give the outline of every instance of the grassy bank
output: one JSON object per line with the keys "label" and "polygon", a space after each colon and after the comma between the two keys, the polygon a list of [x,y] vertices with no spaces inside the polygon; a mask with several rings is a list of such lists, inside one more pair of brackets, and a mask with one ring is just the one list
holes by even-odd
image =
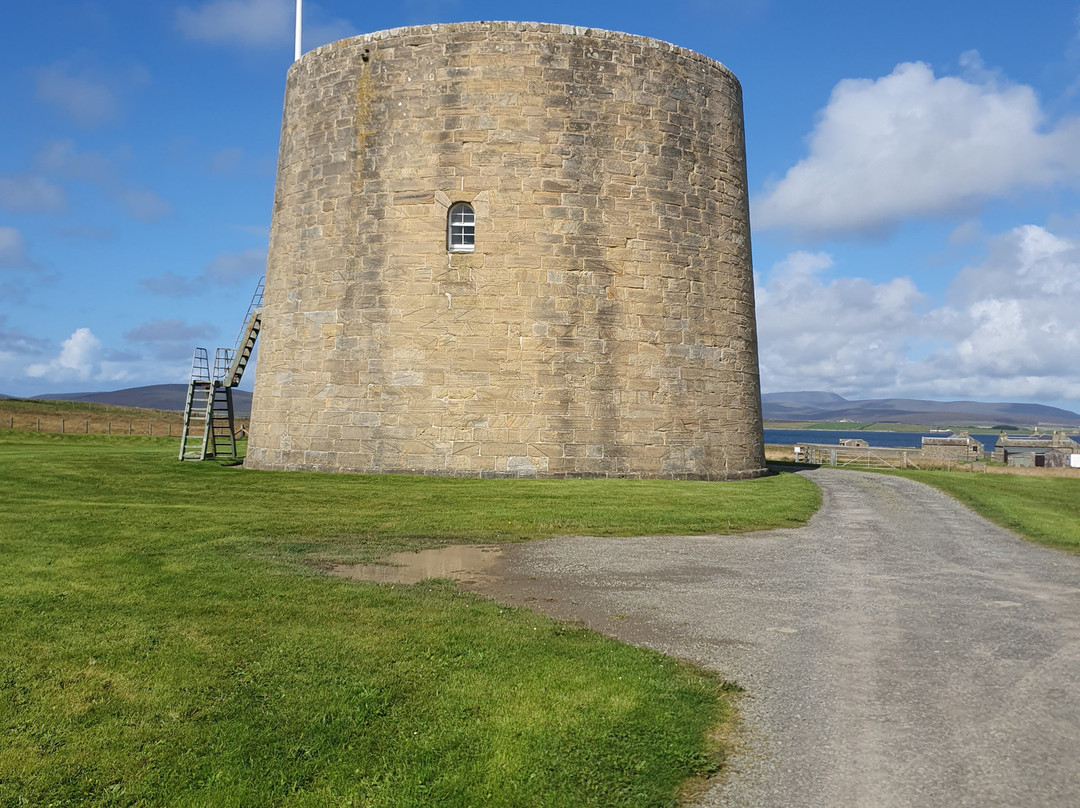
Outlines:
{"label": "grassy bank", "polygon": [[4,490],[0,553],[0,804],[101,805],[668,806],[684,778],[713,770],[719,758],[706,737],[727,715],[722,682],[675,661],[519,610],[508,609],[437,583],[390,587],[324,578],[311,561],[373,559],[387,551],[439,542],[517,540],[564,533],[614,535],[731,531],[801,523],[818,505],[817,489],[792,474],[736,484],[620,481],[489,481],[248,472],[215,464],[178,464],[175,440],[0,433],[0,490]]}
{"label": "grassy bank", "polygon": [[933,471],[906,471],[897,473],[934,486],[948,493],[988,519],[1035,542],[1056,548],[1080,552],[1080,479],[1055,477],[1006,474],[979,474]]}
{"label": "grassy bank", "polygon": [[[90,434],[179,436],[182,432],[183,412],[127,407],[84,402],[29,399],[0,399],[0,429],[51,433]],[[238,422],[237,428],[245,424]]]}

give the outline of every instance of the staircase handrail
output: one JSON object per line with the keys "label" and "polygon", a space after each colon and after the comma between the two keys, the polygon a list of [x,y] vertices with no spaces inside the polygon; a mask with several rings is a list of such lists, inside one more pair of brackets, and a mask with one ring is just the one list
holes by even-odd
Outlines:
{"label": "staircase handrail", "polygon": [[265,276],[259,280],[250,302],[244,324],[234,344],[234,348],[229,351],[229,366],[223,375],[221,383],[226,386],[234,387],[239,384],[254,347],[255,342],[261,327],[261,317]]}
{"label": "staircase handrail", "polygon": [[202,347],[196,347],[193,353],[190,377],[191,382],[209,382],[211,379],[208,354],[207,349]]}
{"label": "staircase handrail", "polygon": [[234,352],[232,349],[218,347],[215,352],[215,356],[213,374],[214,385],[225,384],[227,377],[231,374],[233,361]]}
{"label": "staircase handrail", "polygon": [[265,275],[259,279],[259,280],[250,302],[241,328],[234,343],[233,350],[233,355],[239,352],[247,338],[249,331],[249,327],[252,317],[257,310],[261,310],[263,300],[265,281]]}

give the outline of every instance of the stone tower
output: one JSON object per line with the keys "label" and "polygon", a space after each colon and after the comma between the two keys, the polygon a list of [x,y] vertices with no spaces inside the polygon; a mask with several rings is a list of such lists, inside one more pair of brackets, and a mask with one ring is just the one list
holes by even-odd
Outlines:
{"label": "stone tower", "polygon": [[247,466],[252,468],[497,476],[607,476],[730,479],[758,476],[764,471],[741,92],[736,76],[714,60],[658,40],[600,30],[534,23],[480,22],[395,29],[335,42],[302,56],[288,75]]}

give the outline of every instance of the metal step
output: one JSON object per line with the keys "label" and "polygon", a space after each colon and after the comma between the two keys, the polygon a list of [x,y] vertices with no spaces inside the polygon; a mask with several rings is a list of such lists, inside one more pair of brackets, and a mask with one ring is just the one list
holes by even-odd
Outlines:
{"label": "metal step", "polygon": [[259,281],[250,303],[244,325],[233,348],[217,348],[212,370],[208,351],[201,347],[195,349],[184,415],[184,420],[179,457],[180,461],[237,457],[232,389],[239,384],[254,350],[261,327],[261,320],[264,278]]}
{"label": "metal step", "polygon": [[255,347],[261,328],[261,316],[265,282],[263,277],[258,283],[249,304],[243,327],[239,333],[233,347],[232,354],[233,358],[228,374],[225,379],[228,385],[234,387],[239,384]]}
{"label": "metal step", "polygon": [[251,313],[244,332],[241,337],[237,347],[234,351],[233,361],[226,379],[230,386],[236,387],[240,382],[254,349],[261,327],[261,308],[257,308]]}
{"label": "metal step", "polygon": [[211,455],[216,458],[228,457],[233,458],[237,457],[234,423],[234,413],[232,399],[232,387],[219,385],[214,387],[214,394],[210,409],[208,426],[210,437],[208,450]]}
{"label": "metal step", "polygon": [[213,385],[210,376],[209,357],[206,349],[197,347],[194,351],[189,385],[184,412],[184,419],[179,456],[179,460],[201,460],[205,458],[205,425],[212,407]]}

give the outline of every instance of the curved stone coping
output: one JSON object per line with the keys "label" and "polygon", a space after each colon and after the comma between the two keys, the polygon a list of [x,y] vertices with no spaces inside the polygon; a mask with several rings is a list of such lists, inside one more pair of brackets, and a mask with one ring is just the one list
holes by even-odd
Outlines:
{"label": "curved stone coping", "polygon": [[348,46],[418,35],[435,35],[448,32],[510,32],[556,34],[566,37],[578,37],[611,40],[619,42],[636,44],[696,61],[727,74],[741,89],[741,85],[732,70],[722,63],[693,50],[661,40],[639,35],[598,28],[537,22],[490,21],[472,21],[474,22],[440,23],[400,27],[362,34],[325,44],[305,53],[290,68],[290,72],[298,65],[319,57],[329,51]]}

